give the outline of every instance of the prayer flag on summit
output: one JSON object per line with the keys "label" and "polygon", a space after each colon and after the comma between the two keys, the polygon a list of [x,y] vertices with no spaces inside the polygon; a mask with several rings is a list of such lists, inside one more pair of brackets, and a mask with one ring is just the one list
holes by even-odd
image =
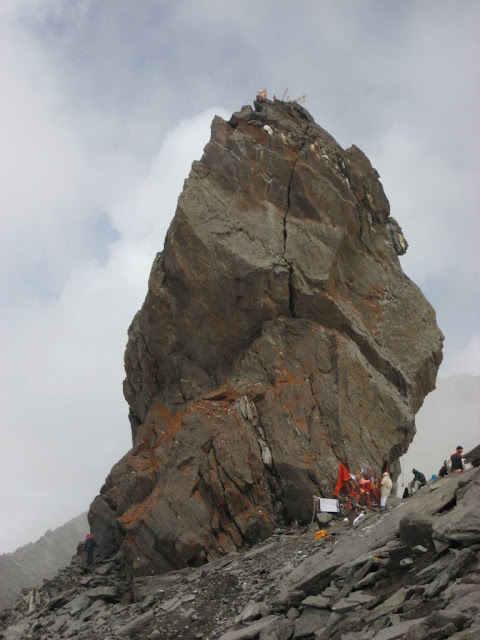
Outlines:
{"label": "prayer flag on summit", "polygon": [[341,461],[339,471],[337,483],[334,493],[334,497],[338,494],[344,485],[346,481],[351,479],[351,475],[345,466]]}

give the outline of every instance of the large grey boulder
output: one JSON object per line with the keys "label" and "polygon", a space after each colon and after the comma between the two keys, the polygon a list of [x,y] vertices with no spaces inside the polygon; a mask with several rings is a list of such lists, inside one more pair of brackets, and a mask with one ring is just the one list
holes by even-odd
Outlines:
{"label": "large grey boulder", "polygon": [[377,172],[357,146],[345,150],[298,104],[266,100],[244,108],[227,122],[217,117],[212,124],[212,136],[200,161],[193,163],[162,251],[154,260],[144,305],[131,324],[125,358],[126,379],[123,391],[130,407],[133,447],[113,469],[89,513],[92,529],[106,554],[121,548],[131,573],[141,576],[201,564],[270,536],[279,522],[310,522],[313,495],[324,495],[335,485],[339,459],[352,469],[380,466],[387,457],[394,477],[398,471],[397,458],[405,452],[415,432],[414,418],[426,394],[433,389],[442,354],[442,337],[430,304],[402,271],[397,254],[406,251],[406,242],[391,212]]}
{"label": "large grey boulder", "polygon": [[407,548],[412,549],[418,545],[434,546],[432,537],[433,531],[433,523],[431,518],[422,514],[414,513],[410,513],[402,518],[399,525],[399,536],[401,541]]}

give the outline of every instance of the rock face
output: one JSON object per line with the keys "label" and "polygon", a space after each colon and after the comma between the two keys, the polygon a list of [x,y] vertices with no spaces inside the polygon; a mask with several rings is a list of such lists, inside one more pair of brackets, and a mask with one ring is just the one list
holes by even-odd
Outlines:
{"label": "rock face", "polygon": [[414,417],[426,394],[434,388],[443,340],[433,310],[417,287],[403,274],[397,257],[408,247],[398,224],[389,216],[389,204],[374,168],[357,147],[344,150],[298,104],[263,100],[234,114],[229,122],[214,118],[211,138],[200,161],[193,164],[165,242],[152,267],[145,303],[132,322],[125,357],[126,379],[123,391],[130,406],[133,447],[111,472],[88,514],[92,529],[106,555],[122,548],[131,573],[141,575],[198,565],[272,535],[276,521],[310,521],[313,495],[332,495],[340,459],[352,469],[376,466],[387,458],[395,478],[397,458],[405,452],[415,432]]}

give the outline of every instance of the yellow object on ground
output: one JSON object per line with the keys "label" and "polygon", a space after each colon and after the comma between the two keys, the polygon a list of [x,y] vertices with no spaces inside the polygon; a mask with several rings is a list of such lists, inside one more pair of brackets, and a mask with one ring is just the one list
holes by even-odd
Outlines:
{"label": "yellow object on ground", "polygon": [[323,538],[327,536],[327,531],[325,530],[320,530],[316,532],[315,536],[315,540]]}

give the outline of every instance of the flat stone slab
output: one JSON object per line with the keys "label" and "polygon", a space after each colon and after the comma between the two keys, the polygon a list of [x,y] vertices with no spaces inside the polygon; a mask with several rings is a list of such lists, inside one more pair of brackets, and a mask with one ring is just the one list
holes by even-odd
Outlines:
{"label": "flat stone slab", "polygon": [[332,611],[339,613],[343,613],[354,610],[367,603],[375,599],[375,596],[368,595],[363,593],[362,591],[350,593],[348,597],[343,598],[331,607]]}
{"label": "flat stone slab", "polygon": [[303,606],[316,608],[321,609],[329,609],[329,598],[325,597],[321,595],[316,596],[309,596],[301,603]]}
{"label": "flat stone slab", "polygon": [[401,588],[396,592],[389,598],[379,605],[373,610],[369,616],[369,621],[373,621],[389,613],[399,606],[405,601],[406,595],[406,590],[403,588]]}
{"label": "flat stone slab", "polygon": [[130,622],[124,625],[116,627],[115,631],[117,635],[124,637],[125,636],[129,636],[134,637],[152,621],[154,617],[154,614],[152,610],[148,610],[147,612],[137,617]]}
{"label": "flat stone slab", "polygon": [[84,595],[93,600],[101,599],[104,600],[113,600],[118,599],[119,596],[117,588],[113,586],[100,586],[87,590]]}
{"label": "flat stone slab", "polygon": [[268,608],[265,603],[257,602],[252,602],[247,604],[240,614],[235,617],[235,623],[238,623],[250,621],[262,618],[267,616],[269,612]]}
{"label": "flat stone slab", "polygon": [[76,614],[90,606],[91,600],[83,594],[81,594],[72,599],[69,603],[65,605],[65,609],[68,609],[71,615],[75,615]]}
{"label": "flat stone slab", "polygon": [[410,628],[415,625],[420,624],[425,621],[425,617],[422,618],[405,621],[399,624],[383,629],[378,633],[374,636],[373,640],[392,640],[403,639]]}
{"label": "flat stone slab", "polygon": [[173,611],[182,605],[182,601],[179,597],[175,597],[160,603],[160,608],[165,611]]}
{"label": "flat stone slab", "polygon": [[311,638],[315,632],[327,626],[328,621],[330,617],[330,612],[331,611],[307,607],[302,613],[300,617],[296,620],[295,629],[293,640],[299,640],[303,638]]}
{"label": "flat stone slab", "polygon": [[102,565],[95,569],[95,573],[102,576],[106,575],[111,571],[114,566],[114,562],[110,562]]}
{"label": "flat stone slab", "polygon": [[246,627],[240,629],[229,631],[222,635],[218,640],[250,640],[256,637],[260,632],[263,629],[274,622],[278,620],[278,616],[271,615],[256,621],[252,624]]}

